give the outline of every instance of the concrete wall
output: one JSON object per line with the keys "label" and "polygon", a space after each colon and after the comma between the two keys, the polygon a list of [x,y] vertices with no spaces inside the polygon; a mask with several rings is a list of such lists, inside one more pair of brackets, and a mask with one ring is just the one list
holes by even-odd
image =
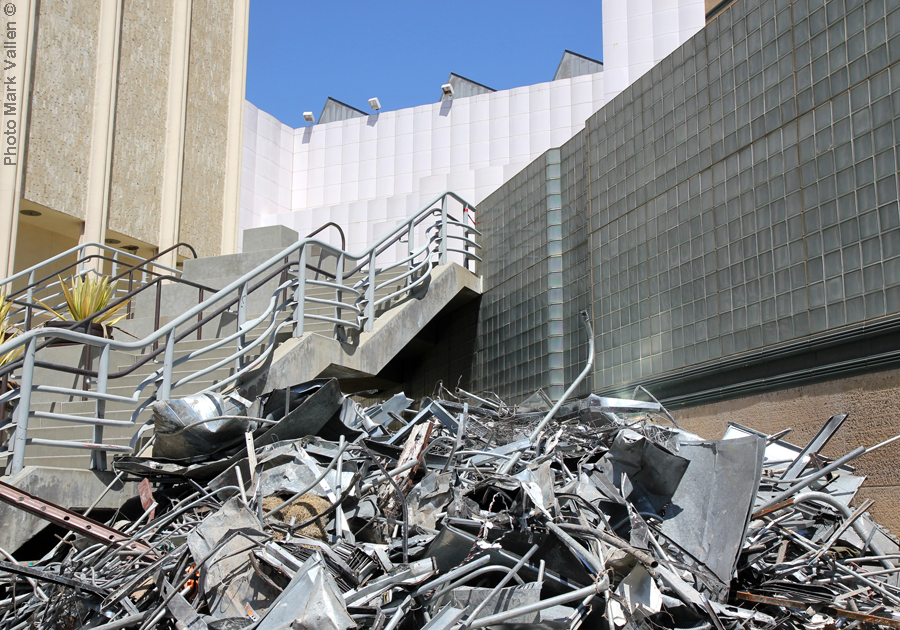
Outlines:
{"label": "concrete wall", "polygon": [[228,128],[229,84],[227,80],[231,72],[231,40],[223,35],[231,33],[234,8],[232,4],[216,0],[193,0],[190,61],[188,86],[187,115],[184,150],[185,156],[181,200],[182,209],[180,225],[179,240],[191,243],[201,257],[220,254],[222,221],[224,212],[227,135],[224,131]]}
{"label": "concrete wall", "polygon": [[[66,236],[87,241],[115,240],[120,246],[135,245],[143,257],[180,240],[192,241],[201,256],[217,255],[236,246],[239,162],[245,67],[247,0],[195,0],[191,2],[154,2],[147,0],[64,0],[37,3],[37,18],[28,23],[23,5],[15,43],[22,72],[27,61],[34,72],[19,95],[19,107],[30,116],[18,133],[24,167],[22,179],[4,176],[4,194],[0,214],[12,227],[0,233],[0,256],[3,275],[8,275],[12,251],[18,250],[15,227],[20,206],[43,209],[35,224],[58,233],[61,228],[50,224],[53,216],[66,215],[81,221],[75,224],[65,223]],[[57,253],[50,240],[38,252],[42,259]],[[28,267],[21,261],[11,264],[15,271]],[[175,264],[174,253],[165,262]]]}
{"label": "concrete wall", "polygon": [[[735,422],[770,434],[789,427],[795,430],[783,439],[801,446],[806,444],[831,415],[849,412],[850,417],[822,453],[826,456],[836,458],[860,446],[872,446],[900,433],[900,386],[900,370],[894,369],[877,373],[819,383],[679,410],[675,417],[685,429],[711,439],[721,438],[728,422]],[[900,459],[900,444],[894,443],[861,458],[852,464],[867,479],[859,494],[859,498],[870,498],[876,501],[870,511],[877,522],[891,529],[895,536],[900,534],[900,481],[897,470]]]}
{"label": "concrete wall", "polygon": [[98,41],[99,3],[95,0],[60,0],[60,2],[40,2],[38,21],[25,176],[25,186],[22,196],[37,203],[78,218],[84,218],[93,110],[94,82]]}
{"label": "concrete wall", "polygon": [[116,129],[110,194],[109,229],[132,236],[146,243],[155,243],[159,232],[160,209],[159,194],[162,184],[164,156],[160,145],[166,117],[166,101],[170,63],[172,3],[146,2],[124,2],[116,113]]}

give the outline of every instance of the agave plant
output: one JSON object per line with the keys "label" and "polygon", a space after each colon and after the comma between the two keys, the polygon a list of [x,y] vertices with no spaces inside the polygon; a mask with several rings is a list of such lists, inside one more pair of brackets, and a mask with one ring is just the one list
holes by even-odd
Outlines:
{"label": "agave plant", "polygon": [[[114,287],[110,286],[110,278],[105,276],[87,276],[74,276],[70,287],[60,277],[60,282],[66,303],[68,313],[62,314],[39,301],[37,302],[60,319],[70,321],[80,321],[90,318],[108,305],[114,294]],[[92,320],[96,324],[111,326],[125,318],[127,314],[115,315],[129,302],[127,300]]]}
{"label": "agave plant", "polygon": [[[12,303],[8,300],[4,294],[0,294],[0,345],[1,345],[21,332],[9,323],[9,313]],[[24,350],[24,347],[19,347],[0,355],[0,367],[7,365],[19,357]]]}

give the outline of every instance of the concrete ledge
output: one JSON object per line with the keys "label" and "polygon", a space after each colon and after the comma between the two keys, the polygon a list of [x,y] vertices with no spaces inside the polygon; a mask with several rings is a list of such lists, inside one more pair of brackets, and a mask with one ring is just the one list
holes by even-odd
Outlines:
{"label": "concrete ledge", "polygon": [[[18,474],[1,478],[7,483],[23,491],[68,509],[83,510],[88,508],[115,478],[115,473],[108,471],[96,471],[81,469],[50,468],[27,466]],[[0,547],[12,553],[46,527],[48,522],[5,503],[0,503]],[[105,495],[97,507],[104,508],[117,508],[127,499],[138,495],[137,484],[119,482]]]}
{"label": "concrete ledge", "polygon": [[267,373],[247,385],[246,394],[253,395],[323,376],[346,377],[375,376],[436,316],[452,302],[463,302],[482,294],[482,279],[454,262],[433,269],[430,284],[420,299],[411,298],[378,318],[374,331],[360,334],[359,343],[353,345],[307,332],[302,337],[289,339],[277,348]]}

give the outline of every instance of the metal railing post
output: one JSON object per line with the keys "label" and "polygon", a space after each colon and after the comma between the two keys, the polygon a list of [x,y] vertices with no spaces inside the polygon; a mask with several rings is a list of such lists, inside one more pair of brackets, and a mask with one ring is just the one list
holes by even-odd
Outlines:
{"label": "metal railing post", "polygon": [[363,330],[365,332],[371,332],[374,328],[375,305],[376,269],[375,257],[377,249],[373,249],[369,256],[368,284],[366,288],[365,324]]}
{"label": "metal railing post", "polygon": [[15,412],[16,420],[16,427],[13,439],[13,452],[10,475],[18,474],[24,468],[25,450],[27,442],[27,434],[30,411],[30,401],[33,382],[37,337],[32,337],[29,341],[25,353],[20,388],[19,403]]}
{"label": "metal railing post", "polygon": [[[113,255],[113,260],[111,264],[111,272],[110,277],[114,277],[118,275],[118,259],[119,251],[116,249]],[[114,287],[114,292],[117,292],[118,281],[116,281],[116,287]]]}
{"label": "metal railing post", "polygon": [[[110,354],[111,348],[107,343],[102,348],[99,360],[99,365],[97,371],[97,393],[102,394],[107,393]],[[93,450],[91,453],[91,468],[97,470],[107,470],[107,465],[106,452],[101,450]],[[98,398],[95,404],[95,414],[97,419],[104,419],[105,415],[106,401]],[[97,444],[101,444],[103,440],[103,426],[97,423],[93,428],[93,442]]]}
{"label": "metal railing post", "polygon": [[443,265],[447,264],[447,259],[448,255],[447,250],[447,229],[448,211],[447,207],[448,203],[448,195],[445,194],[442,199],[441,208],[441,222],[439,230],[439,238],[440,242],[439,247],[439,264]]}
{"label": "metal railing post", "polygon": [[164,355],[163,376],[163,380],[157,392],[157,400],[166,400],[171,397],[172,377],[174,358],[174,348],[176,335],[176,331],[174,328],[168,333]]}
{"label": "metal railing post", "polygon": [[29,284],[27,292],[27,302],[25,324],[25,331],[30,330],[31,328],[33,313],[33,308],[34,298],[33,300],[34,270],[29,275],[28,284]]}
{"label": "metal railing post", "polygon": [[[249,287],[249,281],[243,284],[240,289],[240,295],[238,303],[237,324],[237,328],[236,332],[240,332],[247,319],[247,307]],[[240,334],[237,338],[236,343],[238,355],[235,361],[235,371],[241,371],[243,364],[241,353],[245,344],[246,339],[244,334]]]}
{"label": "metal railing post", "polygon": [[297,281],[297,285],[294,296],[295,304],[293,334],[294,337],[299,337],[303,335],[304,329],[305,290],[307,255],[307,246],[305,244],[300,247]]}
{"label": "metal railing post", "polygon": [[[408,254],[407,271],[411,272],[415,266],[415,262],[413,259],[413,255],[415,244],[415,222],[414,220],[410,222],[408,230]],[[410,286],[414,281],[413,275],[408,275],[406,282],[407,286]]]}
{"label": "metal railing post", "polygon": [[[198,301],[201,305],[204,300],[204,289],[200,287],[199,292],[199,296]],[[202,325],[198,327],[197,334],[197,340],[202,340]],[[202,322],[203,312],[201,311],[198,315],[198,323]]]}
{"label": "metal railing post", "polygon": [[[335,281],[338,286],[335,290],[335,302],[342,303],[343,292],[341,287],[343,287],[344,259],[345,254],[342,249],[338,257],[335,269]],[[340,320],[342,316],[342,310],[339,305],[335,305],[335,319]],[[335,323],[334,328],[334,338],[339,340],[339,328],[340,324]]]}

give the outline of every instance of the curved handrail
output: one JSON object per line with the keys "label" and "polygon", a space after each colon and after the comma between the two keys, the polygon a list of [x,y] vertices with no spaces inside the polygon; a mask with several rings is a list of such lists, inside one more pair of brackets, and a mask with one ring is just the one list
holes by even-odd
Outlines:
{"label": "curved handrail", "polygon": [[[117,255],[125,256],[139,260],[147,260],[123,250],[116,249],[96,242],[89,242],[77,245],[63,252],[34,265],[22,271],[16,273],[0,281],[0,287],[24,277],[42,267],[62,259],[74,253],[91,247]],[[171,272],[176,275],[181,275],[181,271],[167,266],[160,263],[154,262],[154,265]],[[179,246],[184,244],[178,243]]]}
{"label": "curved handrail", "polygon": [[328,222],[326,223],[307,235],[307,238],[310,238],[318,234],[323,231],[329,227],[333,227],[337,229],[341,239],[341,248],[342,250],[346,249],[346,242],[345,235],[341,227],[337,223],[333,222]]}
{"label": "curved handrail", "polygon": [[0,345],[0,355],[25,344],[33,338],[55,336],[92,345],[108,345],[113,349],[125,351],[142,349],[166,336],[179,326],[187,322],[255,277],[271,268],[292,254],[309,245],[316,245],[333,253],[352,260],[360,260],[370,256],[390,239],[393,244],[411,225],[418,225],[420,214],[430,215],[432,206],[447,195],[470,207],[474,207],[452,191],[447,191],[438,195],[426,206],[430,210],[414,214],[390,232],[358,254],[354,255],[340,250],[318,239],[308,238],[302,239],[291,245],[227,285],[205,301],[193,307],[178,317],[141,340],[133,342],[121,342],[110,339],[104,339],[60,329],[53,330],[37,329],[27,331]]}
{"label": "curved handrail", "polygon": [[[448,217],[447,199],[456,199],[466,210],[475,208],[452,191],[447,191],[434,197],[431,201],[358,254],[352,254],[315,238],[307,237],[289,246],[166,324],[142,339],[125,341],[97,337],[70,329],[31,329],[0,345],[0,355],[23,346],[25,350],[23,358],[0,371],[0,377],[22,366],[21,388],[0,397],[0,403],[20,397],[16,423],[23,430],[15,434],[13,469],[22,466],[32,390],[88,396],[98,401],[113,400],[138,403],[138,398],[109,395],[105,390],[107,379],[128,375],[161,353],[165,354],[162,380],[156,395],[168,399],[173,383],[172,369],[175,344],[236,304],[239,305],[238,330],[222,343],[237,339],[238,373],[245,373],[256,360],[243,367],[240,361],[250,347],[258,345],[259,339],[245,347],[242,336],[270,314],[274,319],[275,297],[294,286],[294,301],[285,300],[276,310],[280,311],[293,302],[301,310],[306,302],[305,293],[306,276],[299,273],[296,280],[281,283],[273,295],[266,313],[252,323],[243,319],[245,297],[276,276],[293,268],[306,269],[307,246],[315,246],[336,256],[340,263],[334,274],[326,274],[336,281],[335,288],[338,292],[352,288],[343,286],[345,262],[364,261],[357,271],[369,264],[368,279],[362,282],[365,287],[365,314],[359,317],[355,329],[371,330],[373,325],[377,271],[374,258],[407,234],[412,238],[415,228],[429,217],[440,213],[440,220],[425,232],[438,228],[429,240],[430,246],[413,251],[412,244],[405,264],[420,266],[413,260],[426,251],[426,258],[439,254],[439,262],[430,264],[444,264],[451,250],[464,255],[464,262],[480,259],[467,249],[475,243],[465,235],[466,250],[448,248],[448,239],[461,239],[447,231],[448,224],[463,228],[465,234],[480,234],[479,230]],[[96,371],[43,363],[35,357],[38,341],[51,337],[101,348],[100,370]],[[33,383],[34,368],[39,366],[98,378],[98,392],[57,388]],[[114,374],[108,371],[109,351],[141,351],[163,339],[167,342],[131,366]],[[276,326],[274,320],[267,330],[272,332],[292,322],[295,336],[303,335],[303,315]],[[160,378],[159,369],[141,387]],[[196,357],[210,350],[204,348],[189,354]],[[102,443],[82,447],[105,449]],[[179,333],[176,329],[186,324],[188,329]],[[187,381],[182,377],[175,385]],[[234,374],[229,380],[234,380],[240,374]],[[199,314],[200,320],[190,325]],[[440,209],[434,206],[441,201]],[[351,309],[358,313],[363,309]]]}

